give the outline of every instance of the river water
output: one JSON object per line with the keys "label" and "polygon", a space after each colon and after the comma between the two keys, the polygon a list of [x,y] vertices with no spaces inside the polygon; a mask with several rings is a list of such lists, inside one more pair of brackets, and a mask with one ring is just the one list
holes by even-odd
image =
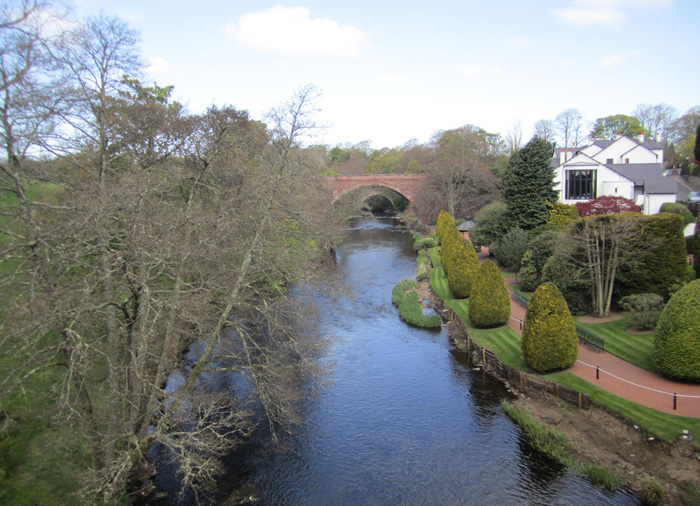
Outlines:
{"label": "river water", "polygon": [[263,505],[442,505],[465,504],[495,505],[514,504],[547,505],[611,504],[619,505],[641,504],[627,492],[607,493],[528,447],[521,432],[503,412],[499,401],[509,395],[502,385],[480,371],[472,370],[461,357],[451,352],[445,332],[416,329],[400,321],[397,309],[391,304],[391,289],[400,279],[414,276],[415,262],[411,236],[395,227],[393,219],[358,220],[337,252],[338,274],[349,283],[353,297],[341,300],[334,305],[319,295],[322,334],[331,340],[322,361],[329,366],[329,385],[304,406],[305,423],[292,438],[289,450],[281,455],[255,451],[246,464]]}

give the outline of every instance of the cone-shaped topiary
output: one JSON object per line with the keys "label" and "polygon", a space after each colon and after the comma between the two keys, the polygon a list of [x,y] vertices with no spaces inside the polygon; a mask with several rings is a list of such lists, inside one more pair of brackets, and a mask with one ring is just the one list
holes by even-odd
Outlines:
{"label": "cone-shaped topiary", "polygon": [[449,223],[454,224],[454,220],[448,212],[441,210],[437,219],[436,226],[436,232],[438,244],[442,244],[442,240],[444,235],[445,229]]}
{"label": "cone-shaped topiary", "polygon": [[700,279],[689,283],[676,292],[666,305],[658,322],[654,336],[653,359],[659,371],[675,379],[683,380],[700,381]]}
{"label": "cone-shaped topiary", "polygon": [[454,297],[460,299],[469,298],[473,279],[479,267],[479,262],[474,248],[472,244],[458,236],[456,240],[451,244],[450,251],[450,272],[448,276],[448,285],[450,291]]}
{"label": "cone-shaped topiary", "polygon": [[454,224],[448,224],[443,232],[441,247],[440,252],[441,260],[444,272],[449,278],[449,271],[452,265],[454,257],[454,244],[462,240],[458,230]]}
{"label": "cone-shaped topiary", "polygon": [[469,299],[468,314],[473,325],[479,328],[487,328],[496,327],[507,323],[511,311],[510,296],[502,275],[495,263],[488,259],[481,264],[476,273],[473,280]]}
{"label": "cone-shaped topiary", "polygon": [[538,287],[530,300],[525,318],[521,343],[524,358],[537,372],[543,372],[566,368],[574,364],[578,355],[578,340],[574,322],[565,300],[556,286],[550,282],[546,282]]}

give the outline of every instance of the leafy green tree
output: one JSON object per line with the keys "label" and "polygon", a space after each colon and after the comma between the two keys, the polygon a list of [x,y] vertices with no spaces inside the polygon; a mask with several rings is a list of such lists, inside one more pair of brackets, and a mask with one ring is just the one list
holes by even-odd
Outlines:
{"label": "leafy green tree", "polygon": [[530,300],[525,318],[521,343],[524,358],[538,373],[567,368],[574,364],[578,355],[578,340],[574,320],[562,295],[556,286],[552,283],[547,282],[538,287]]}
{"label": "leafy green tree", "polygon": [[528,233],[521,228],[515,227],[508,231],[498,242],[496,247],[492,249],[492,252],[504,268],[510,271],[516,271],[520,269],[522,257],[528,248],[529,240]]}
{"label": "leafy green tree", "polygon": [[700,280],[696,280],[682,287],[669,301],[664,309],[659,320],[654,337],[653,359],[659,371],[675,379],[686,381],[700,381]]}
{"label": "leafy green tree", "polygon": [[451,262],[448,277],[448,284],[450,291],[455,298],[461,299],[468,298],[470,294],[474,277],[479,266],[479,262],[474,248],[472,244],[458,236],[450,245],[451,252],[449,257]]}
{"label": "leafy green tree", "polygon": [[696,131],[696,135],[694,147],[694,158],[696,163],[700,163],[700,123],[699,123]]}
{"label": "leafy green tree", "polygon": [[456,252],[454,245],[458,242],[462,240],[461,235],[454,224],[454,222],[448,222],[448,223],[442,237],[442,242],[440,252],[443,269],[445,273],[448,277],[454,261]]}
{"label": "leafy green tree", "polygon": [[597,119],[591,132],[591,137],[595,138],[613,140],[619,135],[621,135],[633,138],[641,134],[647,134],[638,117],[618,114]]}
{"label": "leafy green tree", "polygon": [[495,263],[487,258],[479,267],[473,279],[468,309],[469,320],[478,328],[490,328],[499,326],[507,323],[510,316],[511,309],[510,296],[502,275]]}
{"label": "leafy green tree", "polygon": [[474,244],[484,246],[488,246],[497,241],[508,231],[507,224],[507,207],[504,201],[500,200],[491,203],[481,209],[476,215],[474,219],[475,226],[470,231],[470,237]]}
{"label": "leafy green tree", "polygon": [[538,137],[534,137],[526,146],[515,152],[511,158],[502,186],[503,199],[507,207],[507,220],[509,224],[508,228],[519,227],[525,230],[530,230],[546,223],[549,217],[549,209],[547,202],[555,202],[558,198],[558,194],[554,189],[554,181],[555,173],[551,163],[553,155],[553,144]]}

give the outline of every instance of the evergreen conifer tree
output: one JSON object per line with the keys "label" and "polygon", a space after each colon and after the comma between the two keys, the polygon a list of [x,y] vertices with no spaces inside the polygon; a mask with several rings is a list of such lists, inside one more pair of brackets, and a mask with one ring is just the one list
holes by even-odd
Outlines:
{"label": "evergreen conifer tree", "polygon": [[502,191],[503,199],[507,206],[507,214],[508,228],[519,227],[525,230],[530,230],[546,223],[549,218],[549,208],[547,202],[554,202],[558,200],[558,194],[554,189],[554,180],[555,172],[551,164],[553,156],[553,144],[539,137],[534,137],[527,145],[513,154],[509,162],[502,185]]}

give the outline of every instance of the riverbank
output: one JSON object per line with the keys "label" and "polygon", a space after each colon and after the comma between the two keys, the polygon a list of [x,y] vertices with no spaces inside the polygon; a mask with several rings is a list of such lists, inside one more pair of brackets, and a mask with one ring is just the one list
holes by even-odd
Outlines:
{"label": "riverbank", "polygon": [[[528,390],[527,392],[513,391],[518,397],[513,404],[527,409],[535,420],[544,426],[555,429],[566,437],[576,449],[575,458],[583,464],[595,464],[609,469],[617,474],[625,486],[642,498],[645,490],[656,483],[663,489],[665,497],[661,504],[677,505],[700,504],[700,451],[690,443],[681,441],[666,443],[652,437],[633,425],[622,420],[598,405],[591,405],[590,410],[581,410],[548,394]],[[428,280],[418,283],[422,300],[429,299],[433,307],[441,314],[444,304],[431,288]],[[455,349],[463,349],[466,345],[466,337],[458,332],[457,326],[448,326],[448,334]]]}

